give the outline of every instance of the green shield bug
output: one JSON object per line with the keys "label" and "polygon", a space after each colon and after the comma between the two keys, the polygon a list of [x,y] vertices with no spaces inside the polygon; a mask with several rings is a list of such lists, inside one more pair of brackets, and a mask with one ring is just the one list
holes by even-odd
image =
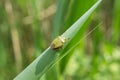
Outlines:
{"label": "green shield bug", "polygon": [[55,50],[60,49],[64,46],[64,42],[65,43],[67,39],[60,36],[59,36],[53,40],[53,43],[52,41],[50,48],[51,46],[51,49]]}

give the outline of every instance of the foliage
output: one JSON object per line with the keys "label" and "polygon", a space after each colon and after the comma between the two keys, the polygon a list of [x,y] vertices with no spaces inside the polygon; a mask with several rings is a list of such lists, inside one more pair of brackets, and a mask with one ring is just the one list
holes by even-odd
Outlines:
{"label": "foliage", "polygon": [[[27,0],[29,1],[23,0],[1,0],[0,3],[0,55],[1,53],[0,59],[1,63],[0,64],[0,80],[5,80],[10,79],[10,80],[14,78],[36,58],[40,55],[42,55],[46,52],[42,53],[50,44],[55,37],[63,33],[64,31],[69,30],[69,27],[73,24],[93,6],[96,2],[96,0],[56,0],[58,1],[52,0]],[[119,73],[120,75],[120,35],[120,18],[119,13],[120,15],[120,9],[119,0],[103,0],[101,5],[96,9],[85,23],[79,30],[75,32],[69,31],[69,34],[75,34],[75,36],[70,37],[71,39],[69,43],[65,46],[63,50],[59,51],[60,55],[56,64],[56,60],[51,64],[55,64],[51,69],[50,67],[49,71],[44,71],[44,76],[40,79],[45,80],[119,80],[120,78]],[[52,55],[49,53],[47,53],[51,55],[45,55],[53,58],[59,55]],[[48,59],[44,59],[51,63],[51,58]],[[61,35],[64,37],[69,36],[65,34]],[[40,62],[44,65],[46,64],[43,61]],[[38,66],[38,69],[44,69]],[[60,62],[59,59],[63,59]],[[91,30],[96,29],[93,31]]]}

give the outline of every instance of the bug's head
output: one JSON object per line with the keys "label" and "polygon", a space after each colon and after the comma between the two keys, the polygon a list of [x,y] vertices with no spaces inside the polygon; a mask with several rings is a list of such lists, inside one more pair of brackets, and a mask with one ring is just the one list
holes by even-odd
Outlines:
{"label": "bug's head", "polygon": [[69,39],[70,38],[67,38],[59,36],[59,38],[62,42],[63,43],[67,42]]}

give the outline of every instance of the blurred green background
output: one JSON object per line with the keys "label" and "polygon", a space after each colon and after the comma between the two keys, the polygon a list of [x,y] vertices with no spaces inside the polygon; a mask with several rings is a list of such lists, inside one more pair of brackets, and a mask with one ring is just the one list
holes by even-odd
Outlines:
{"label": "blurred green background", "polygon": [[[80,17],[97,1],[95,0],[0,0],[0,80],[11,80],[18,74],[26,67],[46,49],[50,44],[53,39],[57,36],[61,34],[66,30]],[[76,40],[80,39],[81,41],[79,45],[75,47],[72,51],[60,61],[52,68],[42,77],[42,80],[120,80],[120,0],[103,0],[100,6],[94,12],[89,18],[82,28],[74,38],[69,46],[65,49],[66,51],[76,43]],[[84,36],[92,30],[92,29],[97,26],[99,27],[85,38],[83,39]]]}

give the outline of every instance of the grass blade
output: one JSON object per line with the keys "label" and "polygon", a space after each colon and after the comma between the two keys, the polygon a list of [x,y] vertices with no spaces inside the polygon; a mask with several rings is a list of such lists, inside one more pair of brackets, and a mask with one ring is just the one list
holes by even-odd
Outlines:
{"label": "grass blade", "polygon": [[[43,55],[41,55],[32,63],[22,72],[13,80],[39,80],[40,77],[54,64],[60,59],[59,54],[60,56],[60,52],[57,50],[52,50],[49,46],[49,48],[45,50],[42,54]],[[61,35],[63,37],[69,38],[71,39],[75,36],[77,32],[85,22],[91,14],[96,8],[99,4],[101,1],[102,0],[98,0],[88,11],[71,26],[66,32]],[[70,42],[69,40],[68,44]]]}

